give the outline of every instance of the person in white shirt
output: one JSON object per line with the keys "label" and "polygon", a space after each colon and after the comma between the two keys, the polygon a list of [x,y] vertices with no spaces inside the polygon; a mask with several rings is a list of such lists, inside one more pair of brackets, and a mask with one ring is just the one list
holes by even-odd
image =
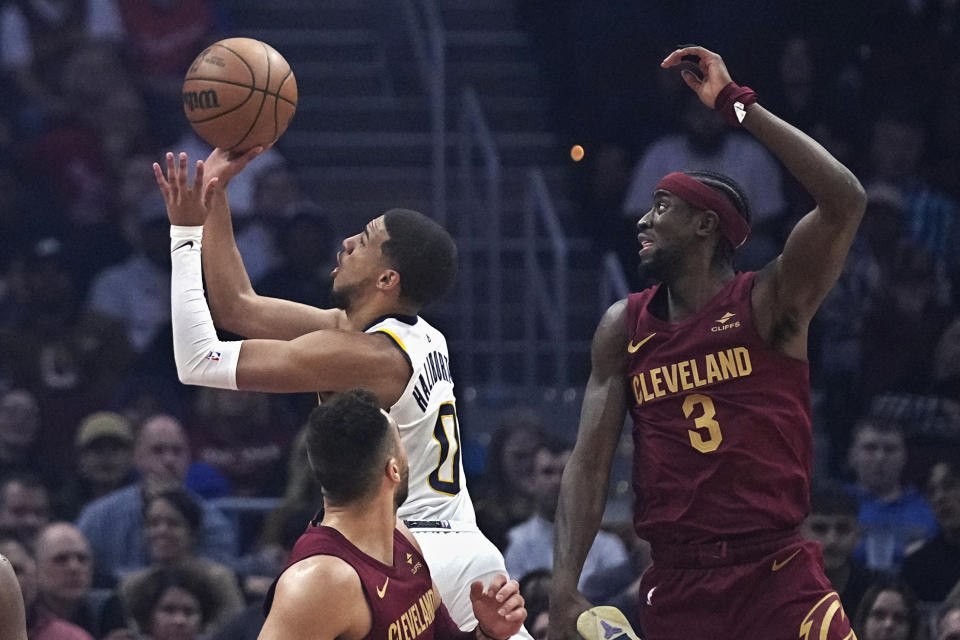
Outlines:
{"label": "person in white shirt", "polygon": [[[565,443],[548,440],[536,450],[533,462],[533,487],[538,503],[536,512],[528,519],[510,529],[508,533],[509,543],[504,555],[507,570],[510,575],[519,578],[537,569],[553,569],[553,555],[554,520],[558,503],[562,472],[573,448]],[[600,530],[587,555],[579,581],[579,588],[583,590],[586,582],[597,573],[629,562],[628,553],[624,543],[615,535]]]}

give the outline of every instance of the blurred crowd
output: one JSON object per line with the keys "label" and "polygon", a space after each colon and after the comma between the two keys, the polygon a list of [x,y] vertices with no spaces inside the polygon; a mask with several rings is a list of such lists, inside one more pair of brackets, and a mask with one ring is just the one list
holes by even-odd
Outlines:
{"label": "blurred crowd", "polygon": [[[314,398],[186,388],[177,382],[170,348],[168,222],[149,167],[168,148],[203,157],[208,149],[187,127],[178,100],[183,71],[204,46],[232,32],[231,4],[197,0],[9,0],[0,3],[0,73],[5,87],[0,109],[0,550],[16,567],[27,606],[31,638],[256,638],[260,601],[319,502],[299,434]],[[950,0],[773,3],[747,0],[736,12],[717,2],[628,3],[522,0],[516,18],[529,33],[553,95],[552,127],[588,151],[570,191],[580,204],[575,233],[590,233],[599,249],[617,251],[634,288],[646,284],[636,269],[633,225],[646,209],[655,180],[674,169],[719,169],[741,181],[752,203],[753,229],[738,267],[758,268],[777,254],[793,224],[813,205],[796,182],[748,136],[727,127],[656,63],[677,44],[695,41],[723,53],[736,80],[757,89],[761,103],[812,135],[854,171],[867,188],[869,208],[840,280],[815,319],[810,338],[817,460],[807,536],[823,543],[825,566],[861,639],[956,640],[960,637],[960,359],[960,64],[953,53],[960,34],[960,3]],[[534,408],[505,410],[482,453],[463,451],[481,528],[504,553],[510,573],[521,580],[535,637],[544,638],[554,515],[562,470],[571,447]],[[261,156],[229,186],[238,244],[257,292],[319,306],[327,304],[335,228],[298,182],[294,164],[275,149]],[[613,510],[589,555],[580,586],[589,599],[636,611],[638,579],[650,558],[622,511]],[[622,446],[612,491],[622,498],[631,454]],[[235,504],[259,504],[252,516]],[[231,498],[274,500],[230,503]]]}

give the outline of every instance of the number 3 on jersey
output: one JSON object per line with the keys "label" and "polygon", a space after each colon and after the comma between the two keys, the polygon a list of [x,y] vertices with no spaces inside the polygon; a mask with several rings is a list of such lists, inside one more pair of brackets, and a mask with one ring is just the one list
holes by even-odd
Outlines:
{"label": "number 3 on jersey", "polygon": [[[685,397],[682,407],[685,418],[690,418],[698,404],[704,412],[694,420],[694,429],[689,429],[688,433],[691,445],[702,453],[709,453],[715,451],[722,441],[722,432],[719,424],[714,418],[716,412],[714,404],[710,397],[699,394],[692,394]],[[706,430],[705,435],[702,430]]]}
{"label": "number 3 on jersey", "polygon": [[428,476],[428,484],[435,491],[450,495],[457,495],[460,491],[460,440],[457,416],[453,402],[443,403],[439,408],[438,416],[434,429],[434,437],[440,446],[438,465]]}

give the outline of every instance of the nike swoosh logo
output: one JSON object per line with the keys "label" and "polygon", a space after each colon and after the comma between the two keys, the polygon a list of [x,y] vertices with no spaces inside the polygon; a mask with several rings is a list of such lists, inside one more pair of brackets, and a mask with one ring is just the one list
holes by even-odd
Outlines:
{"label": "nike swoosh logo", "polygon": [[796,556],[800,553],[801,549],[797,549],[795,552],[782,561],[778,561],[774,560],[772,566],[771,571],[776,572],[780,570]]}
{"label": "nike swoosh logo", "polygon": [[192,248],[195,242],[191,240],[187,240],[175,248],[174,251],[181,249],[185,247],[189,247]]}
{"label": "nike swoosh logo", "polygon": [[388,577],[382,587],[377,587],[376,590],[379,597],[379,598],[383,599],[384,598],[389,581]]}
{"label": "nike swoosh logo", "polygon": [[638,343],[635,343],[631,340],[627,347],[628,353],[632,354],[639,350],[646,342],[656,335],[655,331],[649,335]]}

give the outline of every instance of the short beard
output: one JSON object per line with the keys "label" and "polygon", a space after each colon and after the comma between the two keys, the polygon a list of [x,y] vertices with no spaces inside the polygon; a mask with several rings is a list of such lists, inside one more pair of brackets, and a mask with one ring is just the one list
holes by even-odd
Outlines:
{"label": "short beard", "polygon": [[669,282],[681,272],[684,260],[684,256],[683,251],[678,247],[675,246],[671,247],[658,247],[655,253],[648,262],[644,262],[641,257],[640,268],[641,273],[651,276],[660,282]]}
{"label": "short beard", "polygon": [[347,285],[340,289],[337,289],[331,284],[330,302],[333,307],[339,309],[346,311],[350,310],[352,299],[360,286],[356,285]]}
{"label": "short beard", "polygon": [[409,467],[407,467],[401,475],[400,483],[398,484],[394,499],[395,501],[395,508],[399,509],[399,508],[405,501],[408,496],[409,488]]}

